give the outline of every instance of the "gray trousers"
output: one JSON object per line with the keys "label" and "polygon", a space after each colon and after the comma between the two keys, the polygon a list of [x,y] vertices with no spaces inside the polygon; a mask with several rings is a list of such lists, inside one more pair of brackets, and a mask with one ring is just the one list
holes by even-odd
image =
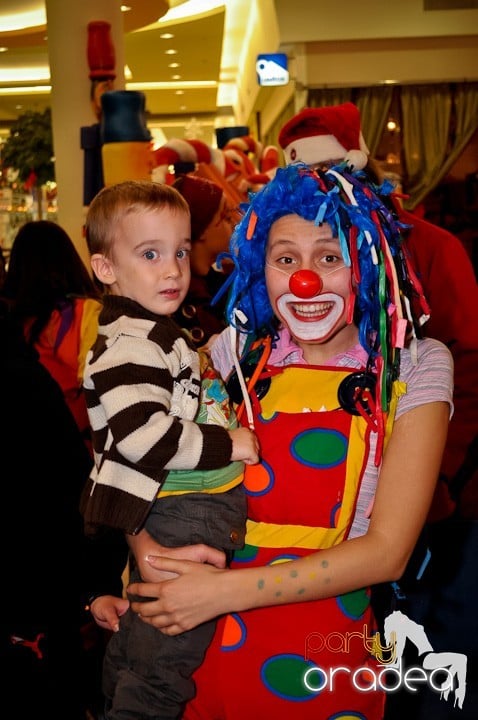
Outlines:
{"label": "gray trousers", "polygon": [[[143,621],[129,609],[121,619],[119,632],[113,634],[106,649],[103,670],[103,691],[106,699],[105,714],[107,720],[175,720],[181,718],[186,702],[194,696],[195,689],[192,675],[201,663],[214,634],[215,620],[205,623],[192,630],[173,637],[167,636]],[[246,502],[244,491],[241,485],[225,493],[217,494],[190,494],[161,498],[156,501],[145,525],[148,532],[163,545],[171,547],[202,543],[224,550],[229,560],[234,550],[243,547],[245,534]],[[141,580],[136,567],[131,566],[131,582]]]}

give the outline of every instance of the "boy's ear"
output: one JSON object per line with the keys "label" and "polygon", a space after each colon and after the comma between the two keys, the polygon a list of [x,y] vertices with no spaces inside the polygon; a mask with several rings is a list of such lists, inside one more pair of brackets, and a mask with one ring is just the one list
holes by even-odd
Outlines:
{"label": "boy's ear", "polygon": [[91,256],[90,261],[92,269],[95,275],[100,282],[105,285],[111,285],[117,280],[110,260],[104,255],[98,253]]}

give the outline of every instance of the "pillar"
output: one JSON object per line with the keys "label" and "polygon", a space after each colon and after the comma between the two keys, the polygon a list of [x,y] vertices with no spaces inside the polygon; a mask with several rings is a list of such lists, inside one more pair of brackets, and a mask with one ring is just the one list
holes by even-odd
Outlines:
{"label": "pillar", "polygon": [[89,22],[99,20],[109,22],[111,26],[111,38],[115,48],[116,72],[114,88],[118,90],[124,89],[124,46],[123,19],[118,0],[83,0],[71,3],[64,0],[46,0],[48,48],[52,88],[51,99],[53,142],[55,157],[55,172],[58,189],[58,222],[69,234],[88,268],[89,264],[87,249],[83,234],[85,211],[83,203],[83,170],[84,158],[80,140],[81,127],[91,125],[97,121],[90,100],[91,85],[87,54],[88,34],[87,27]]}

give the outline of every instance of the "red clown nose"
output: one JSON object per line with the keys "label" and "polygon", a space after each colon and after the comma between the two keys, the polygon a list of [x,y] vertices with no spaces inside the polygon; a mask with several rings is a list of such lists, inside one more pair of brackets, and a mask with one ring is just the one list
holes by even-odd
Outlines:
{"label": "red clown nose", "polygon": [[319,294],[322,288],[322,282],[320,276],[312,270],[303,269],[293,273],[289,281],[289,289],[295,296],[306,299],[313,297],[318,294]]}

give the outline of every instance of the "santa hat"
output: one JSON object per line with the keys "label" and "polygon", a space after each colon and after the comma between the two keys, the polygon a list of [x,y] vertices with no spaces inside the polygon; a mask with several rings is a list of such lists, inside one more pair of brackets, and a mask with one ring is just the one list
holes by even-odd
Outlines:
{"label": "santa hat", "polygon": [[225,162],[223,152],[206,144],[201,140],[172,138],[165,144],[153,151],[153,158],[155,167],[153,171],[153,180],[157,182],[166,182],[167,172],[170,165],[177,165],[181,163],[187,163],[195,165],[199,163],[210,163],[216,166],[222,174],[224,172]]}
{"label": "santa hat", "polygon": [[359,170],[366,166],[369,152],[361,132],[359,110],[353,103],[348,102],[340,105],[311,108],[305,108],[285,124],[281,130],[278,139],[279,145],[283,150],[287,164],[300,161],[310,165],[316,165],[321,163],[345,160],[352,169]]}
{"label": "santa hat", "polygon": [[189,205],[191,216],[191,238],[192,242],[199,240],[201,236],[212,220],[219,208],[223,193],[222,188],[207,179],[191,175],[183,175],[174,180],[173,187],[177,189],[185,199]]}

